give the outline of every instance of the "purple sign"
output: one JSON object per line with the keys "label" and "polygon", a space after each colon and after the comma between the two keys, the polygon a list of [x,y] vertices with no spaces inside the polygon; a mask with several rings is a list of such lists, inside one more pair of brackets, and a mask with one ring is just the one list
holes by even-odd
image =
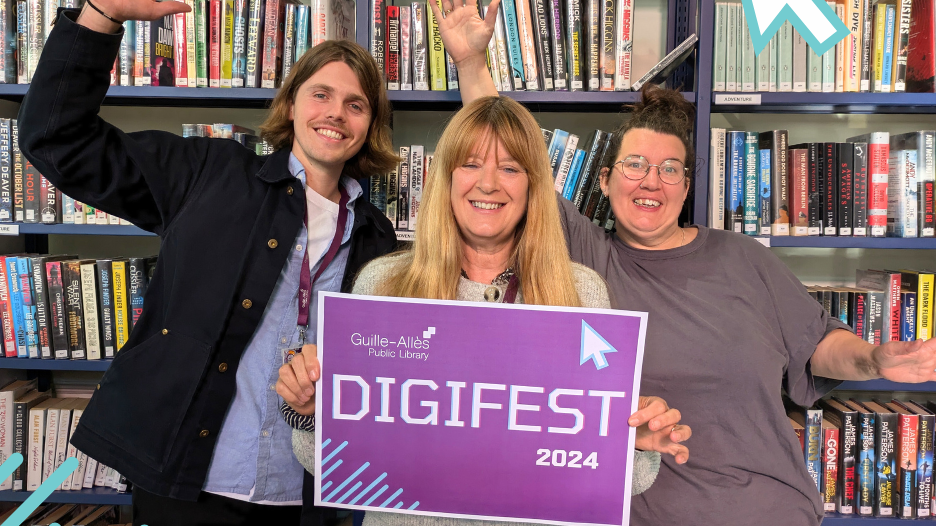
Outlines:
{"label": "purple sign", "polygon": [[317,385],[315,504],[345,508],[478,519],[574,524],[623,525],[629,518],[634,433],[626,421],[636,409],[647,314],[622,311],[374,297],[321,293],[318,316],[318,353],[323,373]]}

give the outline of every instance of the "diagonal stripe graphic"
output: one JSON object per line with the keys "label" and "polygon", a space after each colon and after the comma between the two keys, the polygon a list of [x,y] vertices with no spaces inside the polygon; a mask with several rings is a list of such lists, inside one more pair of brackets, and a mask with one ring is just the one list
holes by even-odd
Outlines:
{"label": "diagonal stripe graphic", "polygon": [[354,486],[338,499],[334,502],[337,503],[341,503],[359,488],[362,484],[363,483],[359,481],[357,482],[356,482]]}
{"label": "diagonal stripe graphic", "polygon": [[418,506],[420,504],[419,501],[415,501],[408,509],[409,510],[415,510]]}
{"label": "diagonal stripe graphic", "polygon": [[403,502],[401,501],[394,506],[394,509],[398,509],[402,508],[403,504]]}
{"label": "diagonal stripe graphic", "polygon": [[323,473],[322,478],[323,479],[324,479],[333,471],[340,466],[343,462],[344,461],[339,459],[336,463],[331,466],[327,471]]}
{"label": "diagonal stripe graphic", "polygon": [[363,505],[365,506],[369,505],[386,490],[390,487],[388,485],[384,485],[372,496],[366,501],[365,501]]}
{"label": "diagonal stripe graphic", "polygon": [[337,447],[325,458],[323,459],[322,464],[323,467],[338,453],[348,445],[348,441],[345,441]]}
{"label": "diagonal stripe graphic", "polygon": [[[75,457],[70,457],[44,481],[3,524],[2,526],[19,526],[47,499],[52,492],[62,485],[65,479],[71,475],[77,468],[79,463]],[[10,463],[12,456],[4,464],[2,469],[6,469],[6,465]],[[23,460],[20,455],[20,462]]]}
{"label": "diagonal stripe graphic", "polygon": [[387,507],[390,503],[390,502],[400,495],[403,491],[402,487],[394,493],[385,501],[378,507],[382,507],[380,508]]}
{"label": "diagonal stripe graphic", "polygon": [[382,480],[388,475],[385,471],[370,484],[356,497],[348,503],[353,506],[360,499],[365,495]]}
{"label": "diagonal stripe graphic", "polygon": [[328,501],[338,493],[346,486],[366,469],[370,464],[369,462],[365,462],[363,465],[344,481],[336,487],[334,491],[325,498],[323,498],[323,501]]}

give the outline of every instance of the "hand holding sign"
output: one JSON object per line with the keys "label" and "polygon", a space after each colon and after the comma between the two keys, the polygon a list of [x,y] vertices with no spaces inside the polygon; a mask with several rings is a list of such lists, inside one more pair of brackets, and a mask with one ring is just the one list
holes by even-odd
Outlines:
{"label": "hand holding sign", "polygon": [[635,448],[646,451],[655,451],[674,456],[678,465],[688,462],[689,452],[688,448],[680,443],[691,438],[692,431],[688,425],[678,425],[682,414],[676,409],[671,409],[662,398],[652,396],[648,397],[640,396],[639,401],[639,410],[630,416],[628,423],[633,427],[637,427],[637,434],[635,444]]}
{"label": "hand holding sign", "polygon": [[288,405],[301,415],[307,416],[315,413],[315,383],[320,377],[320,365],[317,355],[317,347],[313,343],[302,346],[302,351],[294,356],[293,359],[279,368],[279,378],[276,384],[276,391]]}

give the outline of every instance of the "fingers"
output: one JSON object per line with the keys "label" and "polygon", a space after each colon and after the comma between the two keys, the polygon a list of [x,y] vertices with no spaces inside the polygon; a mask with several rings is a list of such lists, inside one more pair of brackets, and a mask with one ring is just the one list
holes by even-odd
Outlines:
{"label": "fingers", "polygon": [[300,406],[306,403],[310,400],[311,396],[306,394],[302,388],[301,388],[291,364],[284,364],[279,370],[279,377],[276,384],[276,391],[279,396],[283,398],[286,403],[293,407]]}
{"label": "fingers", "polygon": [[434,0],[430,0],[426,3],[429,3],[433,9],[433,14],[439,19],[444,18],[444,13],[450,13],[454,8],[453,4],[451,0],[441,0],[441,11],[439,8],[439,2]]}
{"label": "fingers", "polygon": [[493,32],[495,30],[500,0],[492,0],[489,5],[486,14],[484,21],[485,21],[485,26]]}
{"label": "fingers", "polygon": [[[639,405],[640,409],[629,417],[628,424],[635,427],[642,425],[649,422],[656,417],[664,414],[670,408],[662,398],[650,396],[652,397],[640,397]],[[657,422],[655,427],[650,425],[651,430],[656,431],[662,427],[661,423]],[[675,422],[669,425],[675,424]]]}
{"label": "fingers", "polygon": [[674,425],[671,429],[668,437],[671,441],[675,443],[679,443],[688,440],[692,435],[692,431],[690,426],[684,425]]}
{"label": "fingers", "polygon": [[153,2],[151,4],[151,14],[153,21],[164,16],[179,13],[190,12],[192,8],[183,2],[166,0],[167,1]]}
{"label": "fingers", "polygon": [[683,445],[679,444],[673,444],[667,452],[673,456],[678,464],[684,464],[688,461],[689,457],[689,451],[687,447]]}

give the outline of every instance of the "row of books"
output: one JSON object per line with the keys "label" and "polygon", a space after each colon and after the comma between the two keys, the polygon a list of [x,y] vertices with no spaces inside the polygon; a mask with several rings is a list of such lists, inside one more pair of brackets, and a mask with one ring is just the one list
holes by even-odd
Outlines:
{"label": "row of books", "polygon": [[[50,504],[44,504],[37,507],[25,520],[22,524],[34,526],[42,525],[59,524],[63,526],[131,526],[132,523],[121,523],[117,507],[109,505]],[[19,508],[17,506],[0,515],[0,521],[5,521]]]}
{"label": "row of books", "polygon": [[64,195],[47,180],[19,150],[17,121],[13,119],[0,118],[0,222],[33,223],[46,223],[131,225],[127,221],[84,204]]}
{"label": "row of books", "polygon": [[0,255],[0,324],[2,328],[4,355],[9,358],[76,359],[96,360],[113,357],[125,344],[133,327],[142,313],[145,292],[156,263],[156,257],[120,259],[80,260],[76,256],[62,255]]}
{"label": "row of books", "polygon": [[416,223],[421,202],[424,180],[434,155],[426,153],[423,144],[399,147],[399,155],[402,160],[389,174],[371,176],[369,180],[369,198],[371,203],[387,216],[394,225],[395,231],[415,231]]}
{"label": "row of books", "polygon": [[[313,0],[306,4],[281,0],[185,0],[192,10],[151,21],[129,21],[124,23],[124,35],[112,75],[112,84],[126,86],[244,87],[276,88],[307,49],[327,39],[354,39],[355,3],[351,0]],[[25,84],[30,82],[46,39],[50,33],[57,7],[81,7],[81,0],[4,0],[0,5],[0,82]]]}
{"label": "row of books", "polygon": [[182,137],[208,137],[233,139],[254,152],[259,155],[268,155],[274,153],[273,147],[268,143],[257,136],[254,130],[238,125],[222,123],[218,124],[182,124]]}
{"label": "row of books", "polygon": [[98,486],[109,487],[121,492],[128,491],[128,482],[114,470],[103,465],[79,451],[69,441],[90,398],[53,398],[48,391],[37,391],[37,380],[16,380],[0,389],[0,416],[3,426],[0,430],[0,455],[5,462],[12,454],[19,453],[23,456],[23,461],[10,477],[0,483],[0,490],[35,491],[68,458],[78,458],[79,466],[70,476],[66,478],[58,489],[63,490],[77,490]]}
{"label": "row of books", "polygon": [[934,182],[936,178],[936,131],[928,130],[892,135],[887,132],[875,132],[850,138],[844,143],[802,143],[789,146],[787,129],[762,132],[732,131],[716,128],[712,132],[710,174],[709,225],[750,235],[797,236],[811,235],[871,237],[933,237],[936,233]]}
{"label": "row of books", "polygon": [[856,273],[855,287],[807,286],[809,293],[820,302],[830,315],[851,326],[857,335],[872,344],[879,344],[891,341],[902,341],[927,340],[936,336],[934,330],[936,326],[934,296],[934,270],[868,270],[858,269]]}
{"label": "row of books", "polygon": [[819,401],[815,407],[805,409],[786,402],[791,425],[799,438],[807,468],[821,495],[825,511],[848,515],[912,518],[932,517],[936,512],[933,483],[934,415],[936,404],[932,401],[908,401],[872,399],[843,399],[832,397]]}
{"label": "row of books", "polygon": [[820,56],[814,51],[788,20],[759,54],[755,53],[747,18],[740,2],[716,2],[713,71],[713,90],[748,92],[933,92],[936,73],[936,44],[933,37],[936,26],[936,6],[932,0],[828,0],[827,3],[850,30],[850,34]]}
{"label": "row of books", "polygon": [[[631,89],[634,33],[634,0],[502,0],[495,31],[488,49],[488,63],[498,91],[542,90],[597,91],[623,91]],[[457,90],[457,74],[454,65],[445,52],[433,13],[423,2],[393,2],[385,0],[371,0],[371,52],[386,73],[388,89]]]}

